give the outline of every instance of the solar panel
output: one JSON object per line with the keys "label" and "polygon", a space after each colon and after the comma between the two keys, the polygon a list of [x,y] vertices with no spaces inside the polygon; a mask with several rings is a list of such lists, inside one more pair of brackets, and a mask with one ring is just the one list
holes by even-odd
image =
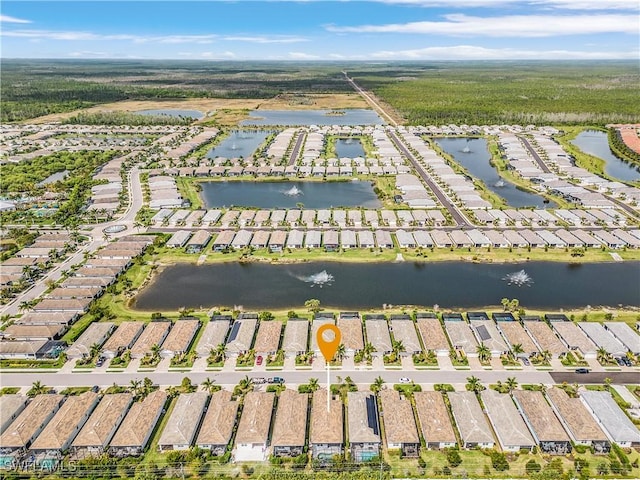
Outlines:
{"label": "solar panel", "polygon": [[478,334],[483,342],[487,340],[491,339],[491,336],[487,329],[483,324],[482,326],[476,327],[476,332],[477,330]]}
{"label": "solar panel", "polygon": [[241,325],[239,322],[235,322],[233,325],[231,332],[229,336],[228,342],[231,342],[235,340],[239,331]]}
{"label": "solar panel", "polygon": [[375,397],[371,395],[366,398],[367,419],[369,428],[371,428],[376,435],[379,435],[379,426],[378,421],[376,404]]}

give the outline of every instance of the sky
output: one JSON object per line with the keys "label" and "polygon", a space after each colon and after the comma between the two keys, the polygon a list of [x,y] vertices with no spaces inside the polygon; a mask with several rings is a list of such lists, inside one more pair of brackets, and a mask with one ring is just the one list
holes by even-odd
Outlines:
{"label": "sky", "polygon": [[0,58],[88,58],[220,60],[335,60],[353,61],[426,60],[634,59],[640,61],[640,0],[477,0],[277,1],[214,0],[206,1],[94,1],[90,0],[60,1],[3,0],[0,7]]}

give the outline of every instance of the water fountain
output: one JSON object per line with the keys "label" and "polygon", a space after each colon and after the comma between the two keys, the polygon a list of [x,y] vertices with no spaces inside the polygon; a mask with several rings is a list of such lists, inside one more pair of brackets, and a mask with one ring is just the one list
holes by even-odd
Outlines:
{"label": "water fountain", "polygon": [[494,187],[496,187],[501,188],[505,186],[505,182],[502,180],[498,180],[498,181],[494,183]]}
{"label": "water fountain", "polygon": [[334,276],[329,273],[325,270],[322,271],[309,276],[297,277],[298,278],[306,283],[311,283],[311,287],[318,285],[321,289],[325,285],[331,285],[334,280]]}
{"label": "water fountain", "polygon": [[469,147],[467,146],[465,146],[462,151],[462,153],[471,153],[471,151]]}
{"label": "water fountain", "polygon": [[298,196],[303,194],[303,191],[296,186],[294,185],[289,189],[283,192],[284,195],[291,196]]}
{"label": "water fountain", "polygon": [[509,285],[514,285],[519,287],[524,286],[530,286],[533,282],[532,278],[523,270],[519,270],[521,271],[514,272],[507,275],[502,279],[507,281]]}

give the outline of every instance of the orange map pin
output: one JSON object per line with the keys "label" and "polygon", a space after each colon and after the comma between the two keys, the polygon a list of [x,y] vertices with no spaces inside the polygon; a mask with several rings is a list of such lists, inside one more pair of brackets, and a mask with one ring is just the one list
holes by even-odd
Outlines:
{"label": "orange map pin", "polygon": [[[339,328],[332,324],[326,324],[321,326],[320,326],[317,332],[317,343],[320,350],[327,363],[333,360],[341,341],[341,332]],[[333,340],[328,340],[322,335],[327,331],[333,332]]]}

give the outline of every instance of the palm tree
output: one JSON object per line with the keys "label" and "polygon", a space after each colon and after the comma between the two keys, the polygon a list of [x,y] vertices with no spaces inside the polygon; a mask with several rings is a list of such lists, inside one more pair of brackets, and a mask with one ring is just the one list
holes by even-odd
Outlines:
{"label": "palm tree", "polygon": [[92,359],[98,356],[99,352],[100,354],[101,347],[99,343],[93,343],[90,347],[89,354]]}
{"label": "palm tree", "polygon": [[335,354],[335,358],[338,360],[342,360],[344,357],[346,353],[346,349],[345,345],[341,343],[338,347]]}
{"label": "palm tree", "polygon": [[549,363],[550,359],[551,361],[552,356],[551,352],[549,350],[545,350],[540,353],[540,354],[542,361],[542,363]]}
{"label": "palm tree", "polygon": [[599,347],[597,350],[597,358],[600,363],[607,363],[609,359],[609,354],[607,351],[604,347]]}
{"label": "palm tree", "polygon": [[480,379],[474,376],[470,376],[472,377],[467,377],[467,381],[466,388],[468,391],[472,391],[476,393],[478,393],[483,390],[485,389],[480,380]]}
{"label": "palm tree", "polygon": [[369,342],[367,342],[364,346],[363,350],[362,351],[366,360],[370,361],[371,359],[372,353],[376,352],[376,350],[373,344]]}
{"label": "palm tree", "polygon": [[153,358],[156,359],[158,358],[160,353],[161,349],[160,345],[156,343],[157,344],[152,345],[151,349],[150,350]]}
{"label": "palm tree", "polygon": [[133,392],[134,397],[138,397],[139,396],[142,383],[141,381],[136,379],[132,379],[130,382],[130,389],[132,394]]}
{"label": "palm tree", "polygon": [[483,343],[482,343],[477,346],[476,351],[481,362],[486,362],[489,358],[491,356],[491,352],[489,348]]}
{"label": "palm tree", "polygon": [[518,383],[515,377],[508,377],[505,383],[508,393],[512,393],[517,387]]}
{"label": "palm tree", "polygon": [[404,346],[402,341],[394,340],[392,342],[392,349],[397,356],[400,352],[405,352],[406,350],[405,346]]}
{"label": "palm tree", "polygon": [[211,380],[208,376],[201,384],[204,390],[211,394],[212,393],[216,390],[216,388],[215,381]]}
{"label": "palm tree", "polygon": [[383,378],[381,376],[377,376],[379,377],[376,377],[373,383],[372,385],[371,383],[370,389],[372,392],[377,393],[381,390],[385,382]]}
{"label": "palm tree", "polygon": [[309,389],[312,392],[318,391],[319,385],[318,381],[319,382],[317,378],[310,378],[308,383]]}
{"label": "palm tree", "polygon": [[505,297],[501,299],[501,303],[503,307],[503,310],[506,312],[508,308],[509,303],[509,299]]}
{"label": "palm tree", "polygon": [[234,390],[238,394],[242,395],[242,396],[253,389],[254,383],[253,385],[253,380],[247,376],[240,380],[240,381]]}
{"label": "palm tree", "polygon": [[608,377],[607,376],[604,380],[604,383],[607,390],[610,390],[612,382],[612,379]]}
{"label": "palm tree", "polygon": [[517,356],[524,353],[524,348],[523,350],[522,344],[518,343],[519,344],[514,344],[512,347],[512,351],[514,355],[514,356],[518,357]]}
{"label": "palm tree", "polygon": [[28,397],[33,397],[48,392],[49,388],[42,384],[42,382],[38,380],[38,381],[33,382],[31,389],[27,392]]}

